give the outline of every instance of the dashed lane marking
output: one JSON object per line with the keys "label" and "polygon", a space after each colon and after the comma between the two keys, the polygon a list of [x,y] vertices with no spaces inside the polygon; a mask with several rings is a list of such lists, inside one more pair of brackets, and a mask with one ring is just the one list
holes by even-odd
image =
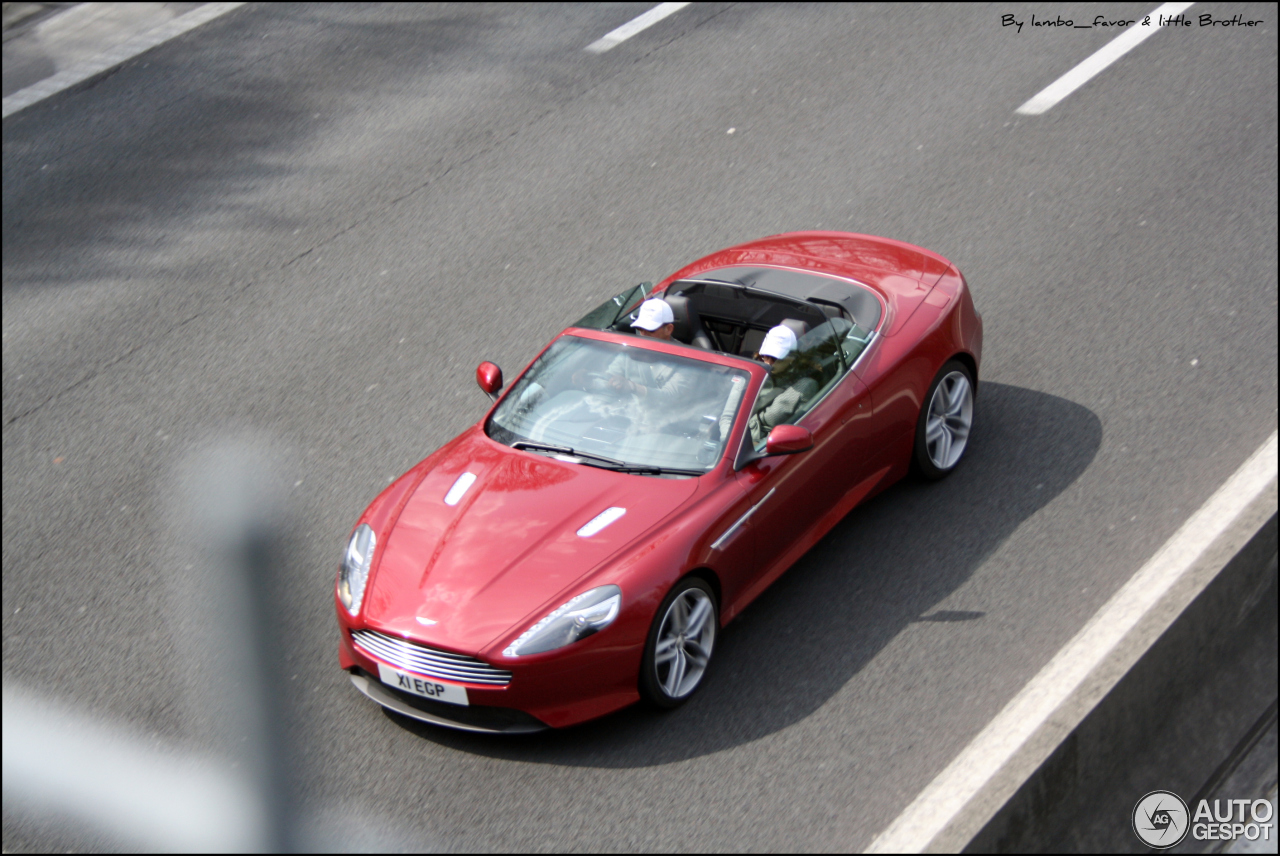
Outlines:
{"label": "dashed lane marking", "polygon": [[1157,25],[1145,27],[1137,24],[1104,46],[1018,108],[1016,113],[1026,115],[1040,115],[1047,111],[1143,41],[1163,28],[1159,23],[1160,17],[1171,18],[1181,13],[1194,4],[1190,3],[1166,3],[1147,15]]}
{"label": "dashed lane marking", "polygon": [[607,51],[690,4],[686,2],[669,2],[662,3],[612,31],[586,47],[586,51],[599,54]]}

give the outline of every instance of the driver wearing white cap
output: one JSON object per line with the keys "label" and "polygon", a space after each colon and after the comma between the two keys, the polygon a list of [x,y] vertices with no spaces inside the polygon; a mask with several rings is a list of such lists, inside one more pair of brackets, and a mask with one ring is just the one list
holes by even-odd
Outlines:
{"label": "driver wearing white cap", "polygon": [[793,422],[801,404],[818,391],[817,381],[807,376],[796,376],[799,368],[793,352],[797,346],[797,339],[793,331],[783,324],[769,329],[755,357],[773,367],[761,390],[748,423],[754,445],[762,445],[774,426]]}
{"label": "driver wearing white cap", "polygon": [[673,339],[674,323],[674,315],[670,305],[660,298],[651,298],[642,303],[638,312],[636,320],[631,325],[636,334],[643,337],[660,339],[669,341]]}
{"label": "driver wearing white cap", "polygon": [[[690,379],[674,362],[662,359],[662,355],[640,349],[629,349],[612,360],[606,371],[608,387],[615,392],[632,394],[641,399],[652,399],[652,403],[674,406],[686,399],[690,391]],[[674,316],[670,306],[660,298],[652,298],[643,302],[631,327],[638,336],[673,342]]]}

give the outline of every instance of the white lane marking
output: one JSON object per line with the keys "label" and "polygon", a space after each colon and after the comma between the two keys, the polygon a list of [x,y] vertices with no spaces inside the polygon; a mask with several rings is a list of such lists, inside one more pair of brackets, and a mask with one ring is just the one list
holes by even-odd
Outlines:
{"label": "white lane marking", "polygon": [[1158,25],[1161,16],[1172,17],[1184,11],[1195,3],[1165,3],[1147,16],[1154,22],[1152,26],[1143,27],[1140,22],[1107,44],[1018,108],[1016,113],[1026,115],[1038,115],[1043,114],[1133,48],[1164,27]]}
{"label": "white lane marking", "polygon": [[608,51],[617,45],[690,4],[686,2],[667,2],[662,3],[612,31],[586,47],[586,51],[598,54]]}
{"label": "white lane marking", "polygon": [[130,39],[98,56],[75,65],[3,98],[3,119],[15,113],[149,50],[173,38],[242,6],[243,1],[206,4],[166,23]]}
{"label": "white lane marking", "polygon": [[[1277,477],[1277,433],[1273,431],[1266,441],[1055,656],[869,846],[868,853],[917,853],[929,848],[959,815],[978,800],[985,806],[985,816],[966,819],[980,828],[1025,779],[1005,768],[1012,760],[1029,772],[1037,766],[1117,682],[1148,646],[1128,646],[1126,636],[1143,621],[1153,642],[1183,609],[1169,609],[1164,596],[1195,569],[1197,561],[1252,503],[1267,490],[1274,491]],[[1209,574],[1194,587],[1179,587],[1188,604],[1213,577]],[[1029,746],[1035,737],[1046,738],[1038,746]],[[944,849],[964,847],[948,840]]]}

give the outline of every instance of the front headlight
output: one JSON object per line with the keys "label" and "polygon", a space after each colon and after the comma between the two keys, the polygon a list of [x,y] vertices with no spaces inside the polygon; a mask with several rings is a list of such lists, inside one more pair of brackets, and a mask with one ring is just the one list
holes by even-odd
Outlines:
{"label": "front headlight", "polygon": [[512,657],[540,653],[563,647],[601,630],[615,619],[620,609],[621,591],[617,585],[606,585],[580,594],[545,617],[527,630],[503,651],[503,656]]}
{"label": "front headlight", "polygon": [[359,613],[376,545],[376,538],[371,526],[361,523],[352,536],[341,564],[338,587],[338,594],[347,610],[354,616]]}

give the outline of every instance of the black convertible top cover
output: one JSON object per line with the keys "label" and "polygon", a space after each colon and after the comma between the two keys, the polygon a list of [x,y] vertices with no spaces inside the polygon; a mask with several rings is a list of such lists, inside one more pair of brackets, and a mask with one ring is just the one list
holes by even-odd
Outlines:
{"label": "black convertible top cover", "polygon": [[817,274],[776,268],[730,267],[705,272],[689,279],[696,282],[717,281],[775,294],[810,303],[842,306],[860,327],[867,331],[875,330],[882,310],[880,301],[872,291],[846,281]]}

